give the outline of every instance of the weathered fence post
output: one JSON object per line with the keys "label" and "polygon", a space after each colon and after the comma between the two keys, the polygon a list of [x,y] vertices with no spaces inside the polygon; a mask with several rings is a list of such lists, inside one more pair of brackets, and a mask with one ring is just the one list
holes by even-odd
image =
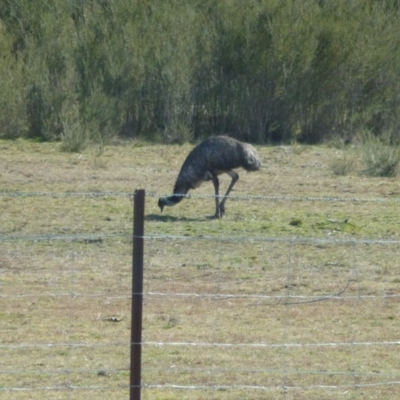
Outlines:
{"label": "weathered fence post", "polygon": [[140,400],[141,396],[141,351],[142,329],[143,290],[143,273],[144,221],[145,195],[145,190],[135,190],[134,199],[133,243],[133,256],[132,291],[131,312],[132,310],[131,325],[130,368],[130,400]]}

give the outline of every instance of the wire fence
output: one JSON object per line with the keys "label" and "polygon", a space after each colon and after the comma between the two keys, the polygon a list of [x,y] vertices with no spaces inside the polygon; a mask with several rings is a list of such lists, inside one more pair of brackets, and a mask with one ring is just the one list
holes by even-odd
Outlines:
{"label": "wire fence", "polygon": [[[333,238],[275,237],[248,235],[244,232],[217,230],[208,235],[187,234],[188,221],[177,221],[173,235],[160,225],[165,221],[152,218],[146,222],[142,356],[142,398],[246,399],[397,398],[400,384],[398,353],[400,334],[398,311],[400,296],[399,240],[345,237]],[[123,225],[115,226],[110,220],[106,230],[79,232],[73,227],[58,226],[56,232],[49,232],[46,224],[41,232],[2,230],[0,257],[0,376],[0,397],[9,398],[85,398],[92,393],[97,397],[126,399],[129,391],[129,370],[132,237],[130,219]],[[0,192],[0,196],[11,198],[63,198],[68,196],[96,202],[104,198],[120,198],[128,209],[133,194],[108,192],[82,193],[44,193]],[[396,199],[307,198],[235,196],[236,201],[359,202],[385,203]],[[92,227],[101,215],[96,214],[88,225]],[[150,200],[159,196],[155,193],[149,193]]]}

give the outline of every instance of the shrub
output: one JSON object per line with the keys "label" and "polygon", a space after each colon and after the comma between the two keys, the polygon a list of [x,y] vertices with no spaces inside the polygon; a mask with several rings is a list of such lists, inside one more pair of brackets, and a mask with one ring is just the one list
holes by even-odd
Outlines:
{"label": "shrub", "polygon": [[70,152],[79,152],[85,149],[88,145],[90,141],[90,136],[86,128],[84,122],[82,124],[77,104],[68,106],[65,104],[62,110],[62,132],[60,136],[61,140],[61,151]]}
{"label": "shrub", "polygon": [[89,136],[86,131],[82,126],[78,119],[73,123],[63,123],[63,131],[61,134],[61,151],[70,152],[80,152],[86,148],[89,143]]}
{"label": "shrub", "polygon": [[400,158],[400,153],[398,145],[391,145],[387,135],[385,135],[380,138],[370,134],[366,134],[362,145],[363,159],[366,166],[364,173],[369,176],[382,177],[393,177],[397,175]]}
{"label": "shrub", "polygon": [[350,152],[343,150],[342,154],[336,158],[336,159],[331,162],[330,167],[334,174],[337,175],[344,176],[349,174],[355,170],[357,161],[354,156],[348,153]]}

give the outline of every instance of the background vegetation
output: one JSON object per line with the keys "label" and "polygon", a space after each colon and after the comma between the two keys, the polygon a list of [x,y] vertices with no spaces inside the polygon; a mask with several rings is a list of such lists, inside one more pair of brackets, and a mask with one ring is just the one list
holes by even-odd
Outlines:
{"label": "background vegetation", "polygon": [[102,144],[114,136],[137,137],[166,142],[180,142],[209,135],[227,132],[241,139],[259,143],[300,141],[314,143],[337,137],[349,142],[361,132],[390,138],[392,143],[397,141],[400,121],[400,50],[399,9],[397,0],[350,0],[346,1],[324,0],[177,0],[54,0],[50,2],[38,2],[34,0],[3,0],[0,4],[0,137],[28,136],[48,140],[62,140],[67,150],[78,150],[90,141]]}

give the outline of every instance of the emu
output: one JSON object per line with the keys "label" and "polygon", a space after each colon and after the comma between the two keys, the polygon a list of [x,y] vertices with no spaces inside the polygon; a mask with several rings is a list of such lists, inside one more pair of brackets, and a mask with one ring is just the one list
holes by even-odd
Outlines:
{"label": "emu", "polygon": [[[210,218],[221,218],[225,212],[225,204],[227,197],[238,180],[240,176],[232,169],[242,168],[248,171],[256,171],[260,169],[261,163],[259,156],[254,147],[248,144],[226,136],[215,136],[204,141],[194,148],[187,157],[182,166],[175,184],[172,196],[160,198],[158,204],[162,212],[165,206],[173,206],[180,202],[190,189],[194,189],[200,186],[203,182],[212,181],[215,189],[215,214]],[[232,179],[230,184],[221,202],[219,200],[219,181],[218,176],[223,173],[227,173]]]}

